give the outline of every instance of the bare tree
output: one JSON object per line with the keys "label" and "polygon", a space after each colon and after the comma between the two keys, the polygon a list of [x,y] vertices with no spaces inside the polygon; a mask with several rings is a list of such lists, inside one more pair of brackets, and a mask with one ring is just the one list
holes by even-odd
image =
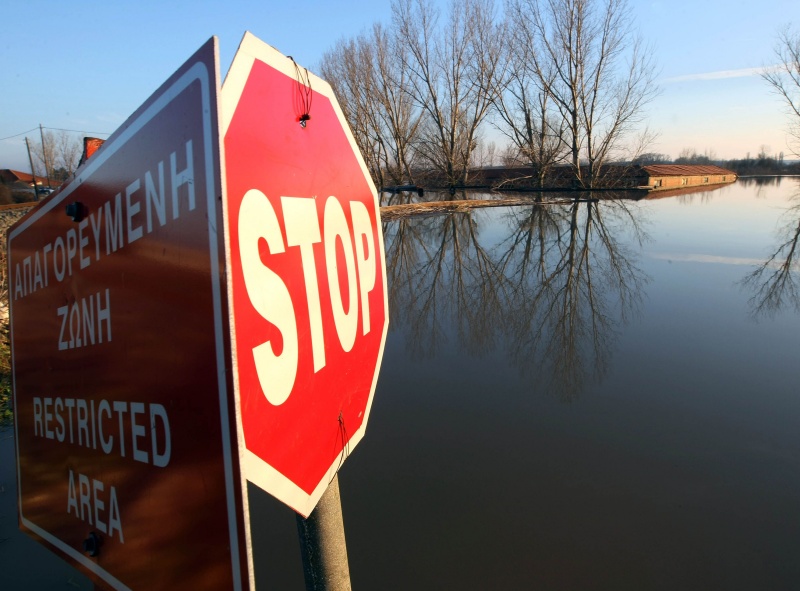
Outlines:
{"label": "bare tree", "polygon": [[796,311],[800,311],[800,189],[798,189],[790,199],[791,206],[783,213],[777,233],[779,242],[767,260],[755,270],[748,274],[739,284],[753,292],[749,302],[753,316],[757,318],[763,316],[772,317],[784,308],[792,308]]}
{"label": "bare tree", "polygon": [[471,169],[479,169],[479,168],[495,166],[499,161],[497,145],[495,141],[487,141],[480,139],[476,142],[476,146],[471,155],[470,166]]}
{"label": "bare tree", "polygon": [[375,77],[374,86],[377,90],[377,99],[381,108],[379,114],[385,134],[389,139],[391,159],[387,163],[387,168],[391,182],[395,184],[414,183],[414,141],[417,137],[422,115],[421,110],[415,106],[412,99],[404,90],[407,86],[409,73],[403,66],[406,52],[406,44],[398,40],[396,36],[379,25],[374,25],[373,30]]}
{"label": "bare tree", "polygon": [[[530,59],[535,74],[554,102],[565,124],[572,166],[578,185],[590,188],[598,184],[604,165],[641,121],[645,106],[656,96],[655,75],[652,53],[632,31],[631,12],[625,0],[512,0],[512,6],[520,27],[528,28],[535,44]],[[586,162],[586,173],[581,168],[582,160]]]}
{"label": "bare tree", "polygon": [[431,0],[393,0],[393,25],[397,35],[408,45],[404,63],[409,75],[408,93],[425,114],[417,149],[419,156],[451,185],[464,185],[468,179],[471,156],[478,143],[480,127],[488,115],[490,105],[498,90],[498,83],[502,78],[501,51],[505,42],[504,25],[495,21],[493,0],[455,0],[451,2],[446,22],[440,28],[438,11]]}
{"label": "bare tree", "polygon": [[35,166],[37,169],[36,174],[43,177],[48,176],[51,180],[62,181],[66,180],[76,171],[82,151],[82,140],[74,134],[66,131],[55,132],[47,129],[42,132],[43,142],[33,142],[32,147],[33,154],[36,160]]}
{"label": "bare tree", "polygon": [[409,334],[407,346],[415,357],[423,358],[434,354],[441,343],[447,341],[449,330],[454,330],[460,347],[470,355],[481,355],[493,346],[502,326],[502,312],[507,298],[505,277],[481,238],[480,224],[471,212],[391,221],[385,228],[392,320]]}
{"label": "bare tree", "polygon": [[564,141],[565,121],[558,115],[550,94],[557,73],[554,68],[545,69],[548,64],[540,64],[541,68],[537,68],[530,58],[536,50],[536,42],[533,28],[528,26],[521,2],[513,2],[508,5],[506,17],[510,39],[505,56],[507,63],[505,70],[507,77],[502,87],[504,91],[496,96],[495,105],[499,118],[498,130],[510,140],[509,165],[531,166],[536,187],[544,186],[544,180],[553,165],[565,155],[567,145]]}
{"label": "bare tree", "polygon": [[379,186],[384,186],[384,164],[386,160],[386,147],[377,127],[375,90],[372,86],[372,63],[369,46],[363,37],[358,39],[342,39],[329,51],[324,54],[320,69],[320,75],[330,83],[345,117],[350,126],[357,144],[373,180]]}
{"label": "bare tree", "polygon": [[634,139],[645,106],[656,94],[651,53],[632,32],[626,0],[509,0],[506,18],[498,22],[492,0],[452,0],[445,18],[441,18],[433,0],[392,0],[393,21],[389,31],[376,24],[370,34],[339,42],[325,57],[321,72],[333,85],[374,178],[378,184],[414,182],[422,169],[431,170],[439,181],[455,187],[467,184],[471,169],[494,157],[495,150],[480,148],[492,105],[497,106],[501,130],[510,140],[511,150],[502,150],[506,162],[533,166],[539,186],[552,165],[563,159],[571,161],[577,187],[599,186],[606,162],[621,152],[627,142],[643,152],[651,135],[646,132]]}
{"label": "bare tree", "polygon": [[320,72],[332,85],[373,178],[377,185],[413,183],[413,141],[420,125],[420,111],[403,90],[407,83],[402,56],[405,47],[396,41],[393,35],[379,24],[375,24],[370,32],[353,39],[339,41],[335,47],[324,55]]}
{"label": "bare tree", "polygon": [[788,131],[793,139],[791,148],[796,155],[800,155],[800,31],[794,31],[787,25],[779,31],[777,40],[774,49],[774,54],[779,62],[776,67],[767,69],[762,73],[762,77],[771,87],[773,91],[782,98],[790,119]]}

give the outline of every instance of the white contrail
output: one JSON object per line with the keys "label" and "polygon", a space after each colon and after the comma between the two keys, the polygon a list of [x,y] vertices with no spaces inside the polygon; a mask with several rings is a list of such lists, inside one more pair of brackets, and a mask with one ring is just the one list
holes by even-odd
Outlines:
{"label": "white contrail", "polygon": [[756,76],[780,67],[776,65],[771,66],[766,66],[728,70],[695,74],[691,74],[667,78],[662,81],[664,83],[670,83],[692,81],[704,81]]}

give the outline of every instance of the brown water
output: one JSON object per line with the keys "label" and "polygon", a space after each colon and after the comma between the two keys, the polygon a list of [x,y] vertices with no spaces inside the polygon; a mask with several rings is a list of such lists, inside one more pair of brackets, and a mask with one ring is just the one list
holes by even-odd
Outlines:
{"label": "brown water", "polygon": [[[353,581],[356,589],[797,589],[800,584],[800,326],[797,261],[780,273],[800,225],[800,185],[795,178],[769,184],[741,182],[712,192],[649,201],[476,211],[469,215],[415,219],[388,225],[386,241],[391,270],[392,324],[367,436],[343,470],[341,481]],[[742,283],[785,243],[765,272]]]}
{"label": "brown water", "polygon": [[[682,589],[797,589],[800,584],[800,314],[798,310],[799,266],[788,258],[800,223],[800,181],[786,178],[758,183],[744,180],[714,191],[656,200],[474,210],[470,213],[415,218],[385,223],[392,321],[367,435],[340,472],[352,582],[356,590],[465,589]],[[293,513],[263,493],[250,488],[258,589],[303,589],[303,582]],[[21,543],[30,561],[10,560],[7,543],[0,543],[0,573],[25,574],[51,563],[48,552],[28,541]]]}

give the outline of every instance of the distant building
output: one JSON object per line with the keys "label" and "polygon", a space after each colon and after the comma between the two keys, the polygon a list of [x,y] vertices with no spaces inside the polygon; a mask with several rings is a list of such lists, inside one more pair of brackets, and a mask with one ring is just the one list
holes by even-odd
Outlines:
{"label": "distant building", "polygon": [[34,176],[28,173],[10,169],[0,169],[0,183],[9,187],[13,193],[35,193],[40,197],[47,195],[60,187],[63,182],[51,178],[48,185],[48,179],[38,176]]}
{"label": "distant building", "polygon": [[694,165],[656,164],[654,165],[635,165],[630,167],[623,173],[623,177],[630,180],[629,187],[657,191],[733,183],[737,178],[737,174],[730,170],[714,165]]}
{"label": "distant building", "polygon": [[0,169],[0,182],[10,185],[17,183],[22,183],[32,188],[33,188],[34,184],[39,185],[46,185],[48,179],[38,176],[34,177],[33,175],[23,172],[10,169]]}

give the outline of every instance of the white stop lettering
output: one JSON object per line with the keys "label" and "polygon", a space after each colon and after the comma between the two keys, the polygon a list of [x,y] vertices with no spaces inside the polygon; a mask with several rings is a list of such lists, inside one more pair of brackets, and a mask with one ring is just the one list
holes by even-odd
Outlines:
{"label": "white stop lettering", "polygon": [[[310,344],[314,373],[326,366],[326,342],[314,245],[323,241],[326,271],[321,278],[327,282],[330,295],[330,308],[338,343],[345,352],[350,352],[355,344],[359,315],[362,320],[362,336],[370,333],[369,294],[374,288],[377,274],[377,258],[374,251],[374,234],[366,206],[359,201],[350,202],[352,233],[340,201],[332,196],[326,200],[321,231],[315,198],[281,196],[286,239],[284,244],[280,221],[268,198],[260,190],[252,189],[243,198],[238,218],[239,252],[247,295],[256,312],[277,327],[283,339],[283,349],[278,355],[269,340],[254,347],[252,353],[262,391],[271,404],[280,405],[290,397],[296,378],[300,351],[304,349],[299,342],[295,304],[301,305],[297,295],[294,304],[284,279],[262,262],[258,247],[259,240],[265,239],[271,255],[283,253],[289,248],[298,248],[301,256],[303,281],[305,286],[304,301],[308,311]],[[341,244],[347,280],[347,310],[342,296],[337,257],[337,242]]]}

